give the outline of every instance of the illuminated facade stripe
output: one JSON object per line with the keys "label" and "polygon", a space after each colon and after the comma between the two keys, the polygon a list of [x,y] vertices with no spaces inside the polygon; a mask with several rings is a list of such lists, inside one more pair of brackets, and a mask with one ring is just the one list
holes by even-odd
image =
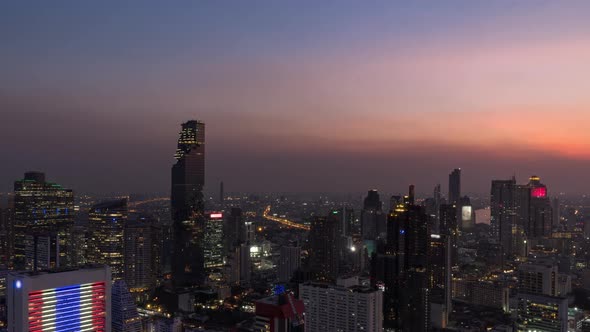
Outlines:
{"label": "illuminated facade stripe", "polygon": [[34,291],[29,293],[29,331],[34,332],[42,332],[61,331],[65,332],[84,331],[94,331],[98,332],[105,331],[106,291],[106,287],[105,282],[97,282],[88,284],[74,285],[52,289]]}

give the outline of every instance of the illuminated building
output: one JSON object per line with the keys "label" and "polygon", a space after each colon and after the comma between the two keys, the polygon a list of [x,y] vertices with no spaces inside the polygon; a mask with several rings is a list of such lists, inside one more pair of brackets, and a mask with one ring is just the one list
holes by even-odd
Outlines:
{"label": "illuminated building", "polygon": [[554,211],[548,195],[547,187],[540,182],[540,178],[537,176],[531,176],[529,180],[528,187],[530,187],[530,221],[526,228],[528,237],[531,238],[546,237],[551,235],[554,220],[553,215]]}
{"label": "illuminated building", "polygon": [[219,268],[224,265],[224,233],[223,235],[224,223],[223,214],[220,212],[211,212],[205,214],[206,216],[203,245],[204,255],[204,265],[206,269]]}
{"label": "illuminated building", "polygon": [[457,205],[453,204],[441,204],[439,212],[440,224],[440,234],[448,236],[451,246],[450,250],[451,258],[451,262],[452,266],[458,266],[458,246],[459,228],[458,215],[457,211],[458,209]]}
{"label": "illuminated building", "polygon": [[124,233],[124,279],[130,290],[134,293],[149,293],[156,285],[156,279],[161,273],[161,247],[162,240],[161,229],[154,221],[146,217],[139,217],[135,220],[129,221],[125,224]]}
{"label": "illuminated building", "polygon": [[558,296],[558,266],[551,264],[524,263],[518,266],[518,286],[519,292],[552,296]]}
{"label": "illuminated building", "polygon": [[379,194],[377,190],[370,190],[364,200],[363,208],[361,212],[361,231],[363,239],[368,240],[374,240],[382,233],[386,233],[386,216],[383,212]]}
{"label": "illuminated building", "polygon": [[491,211],[490,224],[492,231],[492,237],[497,239],[502,246],[504,253],[512,253],[512,233],[513,227],[516,223],[515,204],[515,193],[516,181],[514,178],[509,180],[493,180],[491,187],[491,202],[490,207]]}
{"label": "illuminated building", "polygon": [[39,233],[43,232],[56,233],[58,237],[60,251],[59,256],[60,265],[68,267],[71,252],[69,239],[74,220],[74,199],[73,192],[57,184],[46,181],[44,173],[34,172],[26,172],[23,180],[19,180],[14,183],[14,232],[15,238],[14,243],[15,267],[19,269],[25,268],[25,235],[30,232]]}
{"label": "illuminated building", "polygon": [[204,209],[203,190],[205,175],[205,124],[199,121],[192,120],[182,124],[182,129],[179,135],[177,149],[175,154],[176,162],[172,167],[171,194],[171,204],[174,239],[174,252],[172,264],[173,281],[178,286],[198,284],[204,280],[204,261],[202,243],[204,229]]}
{"label": "illuminated building", "polygon": [[39,269],[45,270],[60,267],[60,240],[59,233],[53,233],[43,232],[39,234],[36,234],[32,232],[27,232],[24,238],[25,256],[25,270],[37,271]]}
{"label": "illuminated building", "polygon": [[516,332],[523,332],[539,331],[548,332],[557,332],[568,331],[567,327],[568,323],[568,302],[567,298],[557,297],[542,295],[519,293],[517,297],[518,309],[517,308]]}
{"label": "illuminated building", "polygon": [[453,298],[475,305],[490,307],[501,309],[505,312],[509,312],[509,289],[503,285],[498,281],[484,281],[474,280],[454,279],[452,283],[452,294]]}
{"label": "illuminated building", "polygon": [[58,272],[49,271],[38,273],[10,273],[7,278],[8,292],[7,298],[9,303],[8,310],[8,332],[78,331],[111,332],[111,280],[110,269],[104,265],[100,267],[87,268]]}
{"label": "illuminated building", "polygon": [[462,169],[458,168],[452,171],[449,175],[449,192],[448,196],[449,200],[448,199],[449,204],[458,204],[461,197],[461,170]]}
{"label": "illuminated building", "polygon": [[293,294],[287,293],[283,293],[259,300],[255,302],[255,324],[253,330],[255,332],[304,332],[304,308],[303,301],[294,298]]}
{"label": "illuminated building", "polygon": [[88,243],[89,247],[89,253],[88,258],[90,262],[94,263],[107,265],[111,267],[113,280],[123,279],[124,275],[124,229],[128,216],[127,199],[120,199],[120,200],[105,202],[94,205],[89,212],[89,227],[91,230],[91,238]]}
{"label": "illuminated building", "polygon": [[112,332],[142,332],[142,324],[141,317],[139,316],[135,302],[124,281],[118,280],[113,283],[112,288],[111,310],[112,314]]}
{"label": "illuminated building", "polygon": [[339,272],[339,257],[338,242],[339,244],[338,226],[340,219],[339,213],[336,210],[329,213],[327,217],[314,217],[311,222],[311,227],[308,238],[310,245],[309,255],[310,270],[316,280],[335,280]]}
{"label": "illuminated building", "polygon": [[9,202],[0,202],[0,266],[7,267],[12,266],[14,257],[14,207],[13,196],[9,196]]}
{"label": "illuminated building", "polygon": [[379,289],[363,286],[357,286],[345,287],[341,285],[331,285],[323,283],[305,283],[299,285],[299,297],[303,302],[305,309],[305,326],[308,331],[340,331],[344,332],[363,331],[382,331],[383,325],[383,292]]}
{"label": "illuminated building", "polygon": [[464,195],[461,199],[460,206],[460,224],[459,228],[463,231],[467,232],[473,229],[476,222],[475,217],[475,213],[469,197]]}
{"label": "illuminated building", "polygon": [[449,315],[452,309],[452,292],[451,281],[452,277],[451,262],[451,245],[450,236],[443,234],[431,234],[429,244],[428,262],[429,276],[429,287],[431,290],[431,309],[436,309],[431,311],[431,320],[433,327],[442,329],[447,327]]}
{"label": "illuminated building", "polygon": [[[430,321],[430,274],[428,267],[430,244],[429,219],[425,212],[423,207],[410,204],[398,204],[389,214],[387,224],[387,241],[385,253],[377,256],[377,267],[375,271],[380,282],[383,282],[385,290],[384,317],[384,328],[390,328],[417,331],[428,331]],[[405,201],[410,202],[411,198]],[[378,276],[381,272],[383,276]]]}
{"label": "illuminated building", "polygon": [[295,271],[300,268],[301,264],[301,248],[297,246],[282,246],[280,249],[280,254],[278,266],[278,278],[279,282],[284,283],[289,282],[293,276]]}

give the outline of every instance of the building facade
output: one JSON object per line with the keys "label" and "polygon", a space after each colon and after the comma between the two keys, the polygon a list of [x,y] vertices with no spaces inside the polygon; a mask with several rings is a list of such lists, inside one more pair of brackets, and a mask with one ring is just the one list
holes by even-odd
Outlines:
{"label": "building facade", "polygon": [[78,269],[61,272],[46,271],[37,273],[10,273],[7,278],[7,301],[12,304],[8,306],[8,332],[73,331],[111,332],[111,280],[110,269],[106,266],[90,268]]}

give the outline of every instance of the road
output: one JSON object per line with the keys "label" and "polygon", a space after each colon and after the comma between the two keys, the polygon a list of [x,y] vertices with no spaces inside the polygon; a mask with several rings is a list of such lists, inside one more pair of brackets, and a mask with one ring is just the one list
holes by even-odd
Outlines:
{"label": "road", "polygon": [[264,211],[262,215],[264,219],[276,222],[287,227],[292,228],[304,230],[310,231],[310,227],[306,225],[302,224],[283,218],[281,218],[270,215],[271,206],[269,204]]}

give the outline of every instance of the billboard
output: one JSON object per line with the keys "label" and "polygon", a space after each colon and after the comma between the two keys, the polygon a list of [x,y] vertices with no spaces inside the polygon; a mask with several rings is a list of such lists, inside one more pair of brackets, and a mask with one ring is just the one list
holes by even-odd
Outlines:
{"label": "billboard", "polygon": [[468,222],[472,220],[473,213],[472,206],[463,206],[462,208],[462,212],[461,214],[462,218],[461,218],[463,222]]}

